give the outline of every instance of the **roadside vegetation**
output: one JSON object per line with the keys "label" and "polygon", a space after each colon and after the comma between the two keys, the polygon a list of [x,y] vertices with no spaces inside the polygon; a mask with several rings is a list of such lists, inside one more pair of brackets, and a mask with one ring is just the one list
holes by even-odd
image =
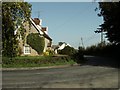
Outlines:
{"label": "roadside vegetation", "polygon": [[2,47],[3,45],[2,52],[2,66],[7,68],[12,67],[34,67],[45,66],[62,65],[67,64],[72,65],[76,63],[77,63],[83,59],[83,55],[79,56],[78,52],[73,48],[71,47],[67,47],[63,50],[58,52],[60,53],[58,54],[62,54],[64,56],[55,56],[53,51],[51,51],[47,50],[47,51],[43,53],[44,39],[39,37],[38,38],[38,34],[29,34],[27,38],[27,44],[29,44],[32,48],[36,50],[40,56],[18,56],[21,54],[21,50],[18,46],[19,42],[17,38],[19,36],[18,34],[14,35],[14,33],[19,25],[20,27],[18,30],[22,38],[24,44],[25,40],[25,32],[26,32],[25,28],[22,23],[23,19],[24,21],[28,21],[29,24],[30,22],[29,18],[31,17],[31,13],[32,7],[30,3],[24,2],[19,2],[9,3],[5,2],[3,3],[2,4],[2,11],[5,13],[2,13],[2,32]]}
{"label": "roadside vegetation", "polygon": [[18,39],[17,39],[19,35],[17,33],[15,37],[15,32],[17,29],[20,34],[23,41],[24,42],[25,42],[25,38],[26,32],[25,34],[26,30],[25,27],[23,25],[23,21],[28,21],[30,24],[30,20],[29,19],[31,16],[32,5],[26,2],[13,2],[11,3],[7,2],[3,2],[2,5],[2,12],[5,12],[3,13],[2,14],[2,54],[3,56],[12,57],[17,56],[19,53],[19,49],[18,45],[19,43]]}
{"label": "roadside vegetation", "polygon": [[116,58],[114,57],[119,57],[120,50],[119,52],[120,46],[118,45],[110,44],[100,43],[99,44],[90,46],[90,47],[85,48],[81,47],[79,47],[80,52],[85,55],[91,55],[98,56],[111,57]]}
{"label": "roadside vegetation", "polygon": [[109,43],[106,44],[106,43],[101,40],[101,43],[96,44],[98,45],[93,45],[89,47],[85,48],[81,47],[79,47],[80,52],[86,55],[102,56],[107,57],[114,58],[114,62],[116,60],[118,62],[117,60],[119,59],[120,47],[120,19],[119,21],[120,17],[120,2],[111,2],[109,3],[99,2],[99,7],[98,7],[94,10],[97,11],[99,10],[98,16],[101,17],[103,17],[104,22],[100,25],[99,26],[101,27],[97,28],[99,29],[94,32],[96,33],[100,33],[102,34],[104,32],[106,36],[107,40],[108,38]]}
{"label": "roadside vegetation", "polygon": [[3,58],[2,67],[8,68],[12,68],[13,66],[13,68],[26,67],[37,67],[48,66],[63,65],[67,65],[65,64],[70,65],[72,65],[76,63],[71,57],[67,56],[24,56],[20,57],[15,57],[13,58],[3,57],[2,60]]}
{"label": "roadside vegetation", "polygon": [[[43,52],[43,56],[32,57],[28,56],[22,56],[24,57],[17,56],[18,54],[19,49],[18,48],[18,41],[16,40],[17,36],[16,38],[13,33],[17,29],[13,27],[17,27],[22,24],[21,20],[29,20],[31,11],[31,5],[27,3],[3,3],[2,6],[2,11],[5,13],[2,13],[2,25],[2,33],[3,31],[2,40],[3,51],[2,53],[4,57],[2,59],[2,66],[5,67],[33,67],[44,66],[59,65],[68,64],[72,65],[75,63],[81,63],[85,62],[84,55],[87,55],[102,56],[115,58],[116,62],[118,60],[120,51],[120,8],[120,2],[116,3],[115,2],[107,3],[100,2],[99,5],[100,14],[99,12],[98,15],[98,16],[103,17],[104,23],[100,25],[100,27],[97,31],[97,33],[100,33],[105,32],[106,36],[106,37],[110,43],[108,44],[102,42],[96,45],[93,45],[87,48],[81,47],[80,46],[78,50],[76,50],[72,47],[67,46],[62,50],[58,51],[58,53],[64,55],[68,55],[66,56],[54,56],[54,52],[48,51],[44,53]],[[41,52],[40,48],[36,47],[35,48],[36,44],[37,43],[31,44],[32,40],[31,37],[28,37],[28,44],[30,44],[34,49],[38,50],[38,53],[41,54]],[[22,26],[20,29],[20,33],[22,34],[22,38],[24,38],[25,34],[25,30]],[[16,16],[15,12],[19,12],[18,13]]]}
{"label": "roadside vegetation", "polygon": [[73,47],[67,46],[63,49],[58,51],[59,54],[66,55],[70,56],[76,63],[81,64],[85,62],[87,60],[84,59],[84,55],[81,51],[79,47],[78,50],[74,49]]}
{"label": "roadside vegetation", "polygon": [[96,47],[94,46],[93,46],[89,48],[88,47],[88,51],[92,51],[92,54],[106,56],[115,58],[119,59],[120,47],[120,19],[119,21],[120,17],[120,1],[118,2],[113,2],[109,3],[99,2],[99,9],[97,9],[101,11],[98,14],[99,17],[103,17],[104,22],[100,25],[99,24],[100,28],[96,31],[94,32],[100,33],[105,32],[106,37],[110,43],[109,44],[105,44],[105,46],[103,42],[102,43],[97,45]]}
{"label": "roadside vegetation", "polygon": [[[74,64],[81,64],[85,62],[83,61],[85,61],[83,56],[79,51],[78,49],[78,51],[73,48],[69,47],[69,48],[70,49],[65,49],[68,48],[67,46],[64,50],[60,51],[63,53],[57,55],[53,54],[53,51],[51,54],[51,51],[47,51],[46,53],[43,53],[43,56],[23,56],[11,57],[13,58],[9,57],[3,57],[2,60],[2,67],[5,68],[14,68],[29,67],[36,67],[51,66],[66,65],[70,65],[72,66]],[[70,53],[65,53],[67,52],[72,52]]]}
{"label": "roadside vegetation", "polygon": [[108,62],[108,64],[112,62],[113,64],[110,66],[114,65],[112,66],[117,67],[120,65],[118,65],[120,56],[119,58],[119,56],[120,50],[119,52],[120,48],[120,45],[106,44],[104,45],[100,43],[97,45],[93,45],[89,47],[85,48],[80,47],[82,48],[80,48],[80,52],[84,54],[84,55],[97,56],[108,58],[109,60],[106,59],[106,62]]}

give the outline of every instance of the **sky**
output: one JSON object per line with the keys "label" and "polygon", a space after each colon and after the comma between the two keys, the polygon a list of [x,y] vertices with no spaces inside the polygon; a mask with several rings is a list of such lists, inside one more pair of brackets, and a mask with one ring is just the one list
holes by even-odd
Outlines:
{"label": "sky", "polygon": [[[120,0],[23,0],[28,2],[32,1],[33,2],[112,2],[112,1],[116,2],[120,1]],[[12,0],[6,0],[9,1],[14,1]]]}
{"label": "sky", "polygon": [[100,42],[100,34],[97,34],[93,32],[99,27],[99,25],[103,23],[103,21],[102,17],[98,17],[97,15],[99,11],[100,10],[96,11],[95,12],[95,8],[98,7],[98,3],[96,2],[30,2],[32,5],[32,16],[30,17],[35,18],[39,16],[37,15],[40,15],[39,18],[42,19],[42,26],[48,26],[48,32],[49,36],[53,39],[53,44],[58,44],[58,42],[65,42],[71,45],[72,47],[77,48],[80,46],[84,46],[85,47],[90,46],[96,44]]}

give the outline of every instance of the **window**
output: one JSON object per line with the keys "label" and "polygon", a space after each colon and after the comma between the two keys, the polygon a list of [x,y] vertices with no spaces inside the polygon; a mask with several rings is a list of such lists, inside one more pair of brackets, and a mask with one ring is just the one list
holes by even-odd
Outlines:
{"label": "window", "polygon": [[31,52],[30,46],[24,46],[24,54],[30,54]]}

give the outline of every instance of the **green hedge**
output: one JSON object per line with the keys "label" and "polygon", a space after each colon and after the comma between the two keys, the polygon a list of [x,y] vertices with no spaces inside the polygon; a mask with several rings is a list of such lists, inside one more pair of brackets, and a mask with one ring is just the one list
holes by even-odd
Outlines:
{"label": "green hedge", "polygon": [[44,47],[45,46],[45,42],[44,37],[40,37],[39,33],[32,33],[28,35],[27,38],[27,44],[31,46],[32,48],[38,52],[38,54],[39,54],[43,53]]}
{"label": "green hedge", "polygon": [[3,57],[2,60],[3,58],[2,63],[3,67],[8,67],[6,68],[11,67],[32,67],[47,66],[58,65],[69,64],[73,64],[76,62],[69,56],[61,56],[57,57],[53,56],[41,56],[35,57],[29,56],[23,57],[25,56],[21,57],[15,57],[11,59],[12,58]]}
{"label": "green hedge", "polygon": [[100,46],[100,44],[97,45],[93,45],[89,47],[88,47],[83,51],[81,52],[87,55],[101,56],[110,57],[116,58],[114,57],[119,58],[120,49],[120,45],[113,45],[109,44],[111,45],[107,44],[109,45]]}
{"label": "green hedge", "polygon": [[73,47],[67,46],[63,49],[62,50],[58,50],[59,55],[60,54],[67,55],[72,55],[76,53],[76,51]]}

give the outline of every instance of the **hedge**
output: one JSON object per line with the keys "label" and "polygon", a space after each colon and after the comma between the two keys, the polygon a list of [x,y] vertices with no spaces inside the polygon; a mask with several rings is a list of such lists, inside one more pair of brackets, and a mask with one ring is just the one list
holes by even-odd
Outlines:
{"label": "hedge", "polygon": [[38,52],[38,54],[39,54],[43,53],[44,47],[45,46],[45,42],[44,37],[40,37],[39,33],[32,33],[28,35],[27,38],[27,44],[31,46],[32,48]]}
{"label": "hedge", "polygon": [[11,67],[36,67],[39,66],[37,67],[42,66],[47,66],[56,65],[69,64],[73,64],[76,62],[69,56],[62,56],[58,57],[54,56],[37,56],[39,57],[27,56],[26,57],[24,56],[22,57],[15,57],[11,59],[12,58],[3,57],[2,60],[3,58],[2,63],[3,67],[8,67],[6,68]]}
{"label": "hedge", "polygon": [[59,55],[60,54],[67,55],[72,55],[76,53],[76,51],[73,47],[67,46],[63,49],[62,50],[58,50]]}

